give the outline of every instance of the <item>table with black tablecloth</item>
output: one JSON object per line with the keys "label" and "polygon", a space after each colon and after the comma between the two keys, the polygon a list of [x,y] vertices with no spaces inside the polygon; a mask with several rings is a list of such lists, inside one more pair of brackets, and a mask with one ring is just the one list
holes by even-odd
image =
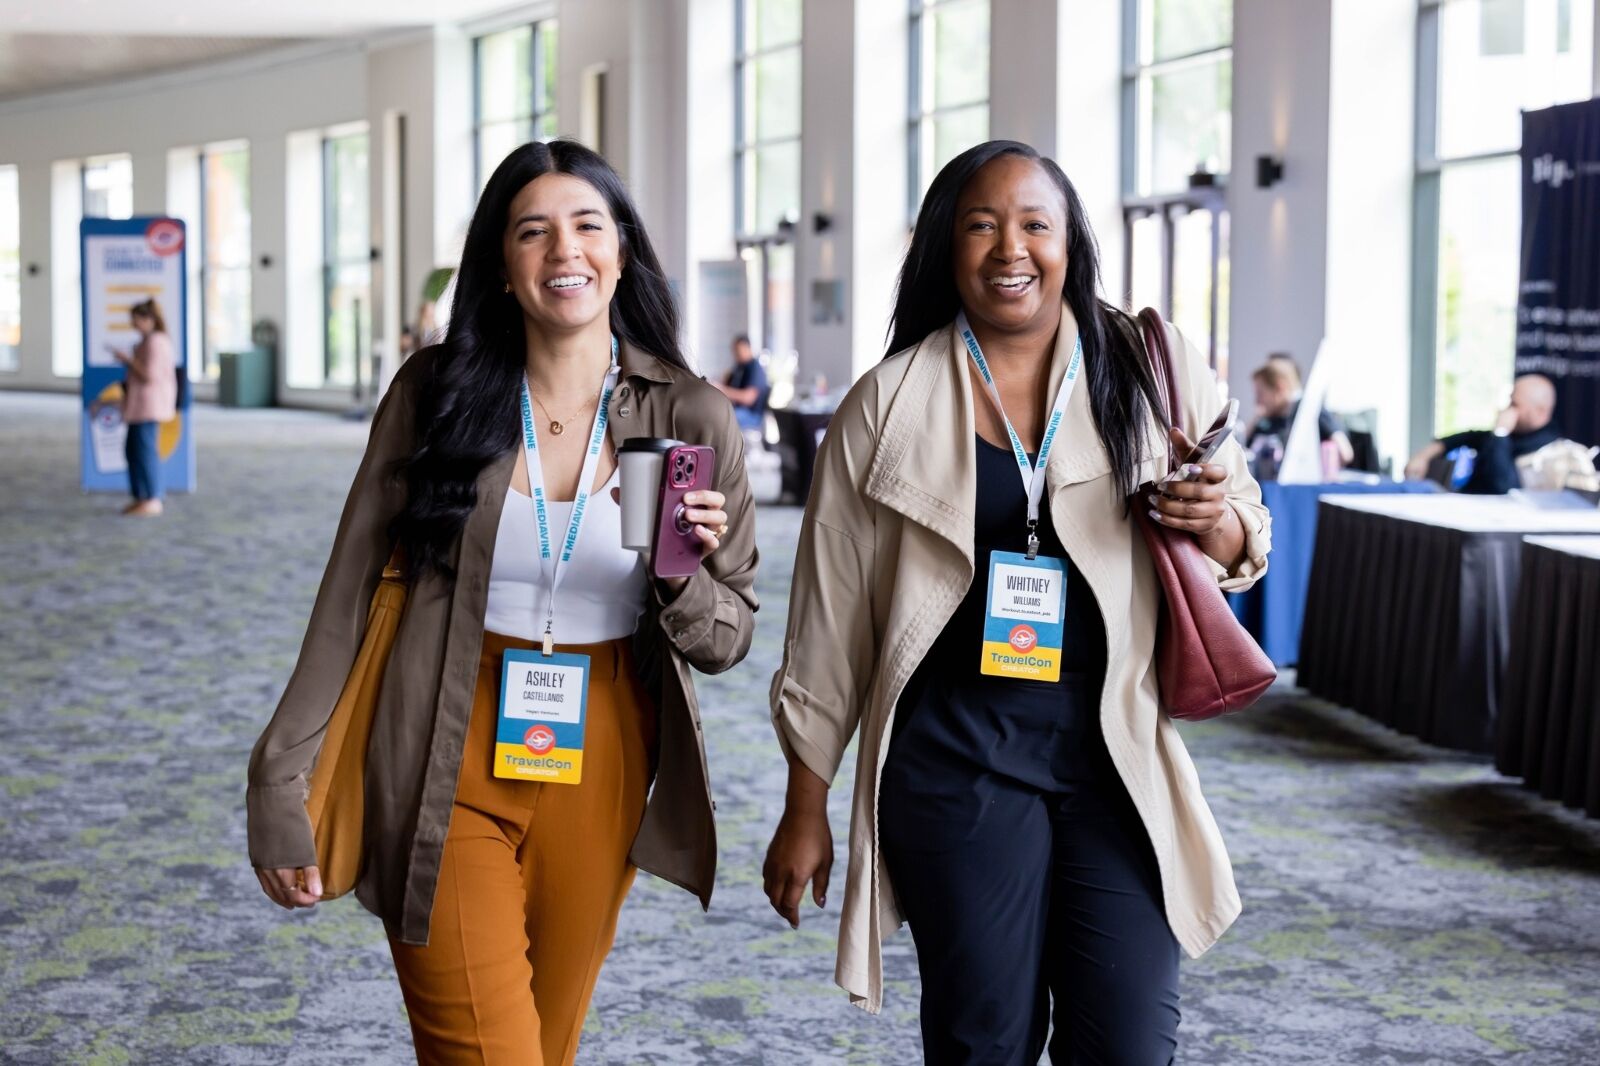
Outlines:
{"label": "table with black tablecloth", "polygon": [[1510,622],[1520,569],[1523,536],[1541,534],[1600,534],[1600,511],[1542,509],[1510,497],[1439,495],[1330,497],[1322,500],[1300,647],[1298,682],[1307,690],[1430,743],[1475,752],[1490,752],[1510,636]]}
{"label": "table with black tablecloth", "polygon": [[1600,536],[1529,537],[1523,542],[1519,588],[1497,728],[1495,762],[1501,773],[1522,778],[1527,786],[1545,796],[1600,818]]}
{"label": "table with black tablecloth", "polygon": [[807,501],[813,474],[816,454],[823,436],[832,419],[832,410],[819,407],[801,408],[773,408],[771,412],[779,428],[779,450],[783,460],[782,473],[782,485],[784,494],[800,505]]}
{"label": "table with black tablecloth", "polygon": [[1268,570],[1250,591],[1228,596],[1235,615],[1278,667],[1293,665],[1297,661],[1306,594],[1317,533],[1318,500],[1331,495],[1421,494],[1442,492],[1438,485],[1430,481],[1366,483],[1289,484],[1261,482],[1262,500],[1272,517],[1272,548]]}

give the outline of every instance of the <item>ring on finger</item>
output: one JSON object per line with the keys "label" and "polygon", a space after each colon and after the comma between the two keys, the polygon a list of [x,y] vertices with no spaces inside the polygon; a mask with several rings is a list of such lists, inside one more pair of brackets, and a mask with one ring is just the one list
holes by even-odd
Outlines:
{"label": "ring on finger", "polygon": [[715,534],[719,540],[725,537],[729,531],[730,527],[727,523],[723,523],[715,532]]}

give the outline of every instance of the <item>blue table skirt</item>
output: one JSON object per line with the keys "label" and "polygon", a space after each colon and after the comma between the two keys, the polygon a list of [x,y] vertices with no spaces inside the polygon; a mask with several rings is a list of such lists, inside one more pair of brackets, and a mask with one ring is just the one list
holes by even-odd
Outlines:
{"label": "blue table skirt", "polygon": [[1370,485],[1351,483],[1292,485],[1262,482],[1263,501],[1272,516],[1272,549],[1267,573],[1250,591],[1229,597],[1234,613],[1277,666],[1288,666],[1297,662],[1305,601],[1315,547],[1319,498],[1325,495],[1427,493],[1442,491],[1435,483],[1427,481]]}

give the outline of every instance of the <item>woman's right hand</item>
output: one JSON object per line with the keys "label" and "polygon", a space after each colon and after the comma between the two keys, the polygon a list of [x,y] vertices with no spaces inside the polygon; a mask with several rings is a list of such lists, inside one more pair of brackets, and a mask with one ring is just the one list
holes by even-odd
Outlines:
{"label": "woman's right hand", "polygon": [[811,884],[814,903],[819,908],[825,906],[827,888],[833,860],[833,841],[826,810],[827,784],[797,761],[790,768],[788,793],[784,812],[769,847],[763,870],[764,889],[773,909],[797,930],[800,919],[800,906],[807,884]]}
{"label": "woman's right hand", "polygon": [[321,900],[322,888],[319,870],[314,866],[300,868],[254,868],[264,892],[273,902],[286,909],[307,908],[313,907]]}

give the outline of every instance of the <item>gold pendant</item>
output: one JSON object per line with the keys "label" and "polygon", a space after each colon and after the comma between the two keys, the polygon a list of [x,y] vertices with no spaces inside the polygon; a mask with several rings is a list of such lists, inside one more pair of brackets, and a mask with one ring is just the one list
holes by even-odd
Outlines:
{"label": "gold pendant", "polygon": [[561,435],[564,431],[564,427],[562,423],[552,420],[550,423],[550,430],[553,435]]}

